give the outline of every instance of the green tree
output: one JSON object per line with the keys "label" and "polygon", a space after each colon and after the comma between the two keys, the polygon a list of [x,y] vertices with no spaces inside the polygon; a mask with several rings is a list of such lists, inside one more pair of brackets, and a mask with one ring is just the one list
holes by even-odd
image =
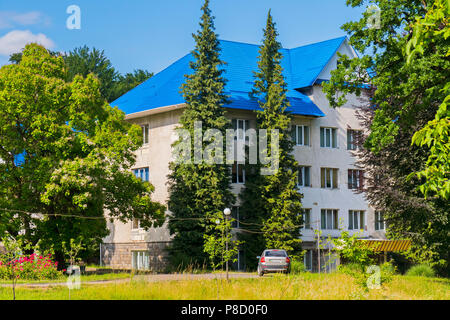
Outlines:
{"label": "green tree", "polygon": [[[332,106],[337,107],[345,103],[347,94],[365,95],[366,106],[361,110],[362,122],[370,133],[365,139],[365,150],[361,151],[359,164],[365,166],[368,177],[365,190],[370,203],[383,211],[388,226],[387,235],[392,238],[407,238],[412,239],[411,257],[447,268],[449,259],[448,254],[449,239],[448,234],[450,207],[445,198],[435,196],[424,198],[420,188],[424,191],[427,183],[428,174],[418,176],[413,173],[427,171],[427,163],[433,165],[433,159],[437,159],[436,164],[448,163],[448,149],[442,148],[431,150],[421,142],[424,136],[416,136],[418,144],[411,145],[413,135],[435,118],[440,106],[448,94],[445,89],[448,82],[448,72],[450,65],[448,58],[448,42],[445,37],[435,37],[420,48],[420,55],[415,55],[414,60],[409,63],[406,51],[414,33],[411,28],[416,22],[416,17],[424,17],[429,9],[424,1],[379,0],[370,2],[379,7],[379,25],[374,27],[367,22],[374,17],[369,11],[365,12],[360,20],[346,23],[342,27],[350,35],[350,42],[358,51],[364,53],[360,57],[352,59],[341,55],[337,69],[331,72],[332,76],[329,82],[323,86]],[[432,193],[444,195],[448,178],[448,172],[438,172],[441,185],[429,189]],[[361,6],[370,1],[352,0],[347,2],[351,7]],[[448,26],[440,24],[438,29],[442,27],[447,30]],[[448,141],[448,137],[441,141]]]}
{"label": "green tree", "polygon": [[124,75],[119,75],[117,79],[114,83],[113,89],[111,95],[111,101],[113,101],[124,94],[131,90],[140,84],[144,82],[153,76],[153,74],[145,70],[138,69],[133,71],[133,73],[127,73]]}
{"label": "green tree", "polygon": [[17,64],[3,66],[0,70],[0,160],[0,218],[2,222],[2,232],[21,237],[33,243],[39,243],[44,250],[53,247],[59,266],[64,267],[63,242],[69,243],[71,239],[83,238],[86,254],[92,253],[107,233],[105,210],[111,218],[125,222],[135,218],[141,219],[144,227],[159,226],[164,222],[164,206],[151,201],[150,196],[154,189],[152,185],[135,178],[130,169],[135,162],[134,152],[142,144],[141,129],[124,121],[124,114],[116,108],[111,108],[101,95],[99,81],[91,73],[85,78],[77,74],[71,82],[66,81],[66,68],[62,57],[54,57],[42,46],[31,44],[25,47],[21,61]]}
{"label": "green tree", "polygon": [[[93,73],[100,81],[100,90],[104,98],[110,103],[153,76],[153,74],[145,70],[138,69],[133,72],[122,75],[116,71],[111,62],[106,56],[103,50],[101,51],[95,48],[91,49],[85,46],[74,49],[67,54],[63,54],[58,52],[49,51],[52,56],[62,56],[67,66],[67,80],[71,82],[76,75],[81,75],[86,78],[88,74]],[[22,52],[11,54],[9,61],[16,64],[20,63],[22,56]]]}
{"label": "green tree", "polygon": [[[231,180],[229,167],[225,164],[209,163],[203,159],[200,163],[187,162],[174,162],[170,164],[171,173],[169,177],[170,187],[169,209],[173,214],[169,220],[169,230],[174,236],[170,250],[171,261],[174,267],[192,265],[200,266],[206,263],[208,258],[204,251],[205,241],[204,234],[221,238],[221,231],[214,222],[222,217],[224,208],[231,206],[235,200],[230,187]],[[186,106],[180,119],[180,128],[187,130],[192,138],[194,134],[194,122],[201,122],[203,136],[208,129],[219,129],[222,134],[221,140],[225,135],[225,130],[231,125],[224,115],[225,111],[223,106],[227,101],[227,97],[224,93],[225,80],[222,76],[223,71],[220,67],[224,64],[219,58],[220,52],[220,44],[214,31],[215,27],[209,6],[209,0],[206,0],[202,8],[202,13],[199,32],[193,35],[196,45],[192,53],[195,60],[189,64],[194,73],[186,76],[186,81],[182,87],[182,91]],[[220,152],[213,155],[223,161],[223,147]],[[204,150],[207,144],[205,140],[196,146]],[[194,152],[190,151],[190,159],[194,159]],[[175,146],[182,142],[178,141]]]}
{"label": "green tree", "polygon": [[[447,105],[450,101],[450,83],[448,80],[444,87],[440,90],[446,95],[439,108],[434,119],[428,122],[426,126],[413,135],[413,143],[419,146],[427,145],[430,149],[430,153],[427,160],[425,168],[419,172],[415,173],[419,178],[424,178],[425,182],[419,187],[421,192],[427,197],[430,194],[435,194],[444,199],[449,199],[450,195],[450,142],[449,138],[450,132],[450,112]],[[423,54],[425,50],[435,52],[434,46],[435,38],[440,42],[446,42],[450,36],[449,18],[448,15],[450,9],[448,0],[435,0],[428,10],[424,17],[418,17],[413,29],[413,36],[409,41],[406,49],[407,59],[408,63],[415,63],[416,55]],[[447,44],[447,52],[443,51],[447,58],[450,54],[450,48]]]}
{"label": "green tree", "polygon": [[[286,110],[289,104],[286,96],[287,86],[282,73],[281,60],[281,45],[277,40],[278,35],[270,11],[269,11],[262,45],[259,50],[258,70],[255,74],[254,88],[251,95],[258,100],[261,110],[256,111],[257,123],[257,129],[268,129],[268,155],[277,157],[279,168],[274,174],[266,175],[261,175],[261,169],[267,168],[271,165],[259,165],[249,169],[250,173],[241,196],[242,205],[241,209],[246,223],[250,226],[258,226],[256,233],[243,233],[241,239],[245,241],[247,264],[250,268],[256,265],[255,254],[259,255],[265,247],[283,249],[293,256],[300,253],[301,245],[300,232],[302,220],[301,213],[301,202],[302,196],[296,188],[298,165],[292,153],[294,144],[290,138],[290,128],[292,117]],[[274,137],[271,130],[278,130],[279,138],[279,151],[275,154],[271,154],[271,147]]]}

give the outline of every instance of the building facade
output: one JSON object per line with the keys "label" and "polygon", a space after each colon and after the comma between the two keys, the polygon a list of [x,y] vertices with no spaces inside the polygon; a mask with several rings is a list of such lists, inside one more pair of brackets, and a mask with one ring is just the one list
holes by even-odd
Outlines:
{"label": "building facade", "polygon": [[[359,232],[361,238],[374,239],[385,239],[382,215],[368,204],[363,193],[357,192],[364,182],[364,169],[356,166],[355,151],[359,148],[358,137],[363,130],[357,116],[361,101],[351,95],[344,106],[336,109],[331,108],[320,84],[330,78],[330,71],[337,67],[338,52],[353,58],[356,54],[345,37],[292,49],[283,49],[283,66],[288,87],[288,98],[291,104],[290,111],[293,117],[292,126],[292,138],[295,142],[294,155],[299,164],[298,190],[304,195],[303,201],[305,225],[301,233],[304,249],[308,251],[305,256],[305,265],[308,270],[317,271],[320,263],[321,269],[333,267],[324,254],[319,255],[317,234],[320,230],[322,238],[339,236],[339,229],[348,229],[350,233]],[[155,185],[153,200],[166,203],[168,199],[167,178],[172,157],[172,143],[176,140],[175,129],[183,112],[184,104],[178,90],[189,70],[188,63],[192,57],[188,54],[140,86],[126,94],[113,103],[127,114],[126,120],[143,127],[144,144],[136,153],[137,160],[134,170],[135,175]],[[117,221],[109,224],[110,235],[104,239],[101,249],[101,264],[117,268],[149,269],[162,272],[167,263],[167,253],[165,249],[172,240],[166,225],[146,231],[140,228],[139,221],[132,221],[126,224]],[[240,128],[255,128],[257,104],[248,97],[252,84],[252,71],[256,69],[258,46],[221,40],[222,58],[227,64],[224,75],[228,80],[227,89],[232,101],[226,107],[226,115],[234,125]],[[238,164],[232,167],[232,188],[235,195],[239,194],[245,183],[245,173]],[[234,232],[239,232],[239,202],[232,209],[236,221]],[[246,252],[240,252],[235,268],[241,270],[246,269],[242,259]]]}

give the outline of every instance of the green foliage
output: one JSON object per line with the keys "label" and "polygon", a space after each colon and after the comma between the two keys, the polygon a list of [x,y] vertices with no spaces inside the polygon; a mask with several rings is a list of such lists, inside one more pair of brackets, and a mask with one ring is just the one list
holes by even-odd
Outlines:
{"label": "green foliage", "polygon": [[[91,73],[85,78],[77,74],[71,83],[66,81],[66,67],[62,57],[53,56],[42,46],[32,44],[26,46],[20,63],[3,66],[0,70],[0,157],[3,161],[0,165],[0,220],[2,224],[0,231],[16,235],[22,230],[21,237],[32,243],[40,242],[40,246],[45,250],[53,248],[58,262],[62,265],[64,261],[62,243],[81,237],[86,248],[84,255],[92,255],[96,247],[108,233],[103,210],[107,210],[110,218],[126,222],[134,218],[141,219],[143,227],[160,226],[164,220],[165,207],[150,200],[153,186],[136,178],[130,171],[135,162],[134,152],[142,144],[141,129],[124,121],[124,113],[115,108],[110,107],[100,93],[100,83]],[[21,156],[23,161],[15,161]]]}
{"label": "green foliage", "polygon": [[[117,72],[110,61],[106,56],[103,50],[101,51],[95,48],[91,49],[85,46],[74,49],[67,54],[49,51],[50,54],[55,57],[62,56],[67,67],[66,76],[66,81],[72,81],[76,75],[80,75],[86,77],[91,73],[95,75],[100,82],[100,91],[102,95],[108,102],[112,102],[124,94],[154,75],[145,70],[133,70],[135,72],[122,75]],[[21,52],[11,54],[9,61],[15,64],[20,64],[23,54]]]}
{"label": "green foliage", "polygon": [[[412,142],[421,147],[425,145],[431,150],[427,160],[425,168],[415,174],[419,178],[424,178],[425,182],[419,186],[420,191],[427,197],[432,194],[445,199],[450,198],[450,142],[449,138],[450,132],[450,112],[448,109],[448,103],[450,100],[450,82],[447,82],[441,92],[446,95],[437,112],[435,118],[427,123],[425,127],[415,133],[412,138]],[[407,59],[408,63],[415,63],[418,55],[423,55],[425,49],[435,45],[436,38],[447,42],[450,35],[450,31],[448,13],[450,8],[448,0],[435,0],[433,4],[424,17],[419,17],[415,23],[413,37],[409,40],[406,50]],[[447,48],[446,57],[450,56],[450,49],[447,44]]]}
{"label": "green foliage", "polygon": [[65,255],[68,259],[70,265],[74,265],[80,262],[81,262],[81,260],[78,255],[81,250],[85,249],[85,248],[82,243],[83,242],[81,237],[78,237],[78,239],[70,239],[70,243],[66,245],[66,242],[63,241],[62,244],[63,251]]}
{"label": "green foliage", "polygon": [[365,242],[357,239],[362,235],[358,232],[357,232],[350,236],[349,232],[345,230],[341,229],[339,237],[331,239],[331,242],[334,246],[333,251],[336,253],[348,263],[352,265],[352,269],[355,266],[359,266],[360,271],[364,271],[366,267],[374,263],[373,256],[374,252],[373,247],[369,247],[364,243]]}
{"label": "green foliage", "polygon": [[[177,162],[170,163],[169,188],[169,209],[173,214],[169,221],[169,231],[174,236],[170,250],[171,263],[176,267],[181,264],[187,266],[201,267],[209,259],[204,251],[205,245],[208,251],[212,244],[218,242],[221,235],[216,228],[215,220],[222,218],[222,211],[234,203],[235,198],[230,189],[231,180],[229,167],[225,164],[213,164],[202,161],[196,164],[188,161],[183,163]],[[222,106],[227,102],[227,97],[224,92],[225,80],[222,76],[223,71],[221,67],[224,63],[219,59],[220,49],[208,0],[203,5],[199,31],[193,35],[196,45],[192,53],[195,60],[189,64],[194,73],[186,76],[186,81],[182,86],[182,91],[186,106],[180,119],[180,128],[187,130],[194,138],[194,123],[198,121],[202,123],[202,129],[203,137],[207,129],[219,129],[222,133],[222,137],[226,137],[225,130],[231,126],[225,115],[225,110]],[[204,150],[207,145],[203,140],[198,147]],[[191,149],[190,159],[194,159],[192,147]],[[174,146],[182,142],[180,138]]]}
{"label": "green foliage", "polygon": [[426,264],[419,264],[421,265],[416,265],[411,267],[406,273],[407,276],[411,276],[430,277],[434,277],[436,276],[435,272],[432,267]]}
{"label": "green foliage", "polygon": [[300,213],[302,195],[298,191],[296,187],[298,164],[292,154],[293,148],[293,143],[290,138],[290,126],[292,118],[286,110],[289,104],[286,95],[287,85],[282,74],[281,60],[282,56],[280,52],[281,45],[277,40],[278,35],[270,11],[269,11],[262,45],[259,50],[258,69],[255,73],[255,81],[251,96],[257,100],[262,110],[256,112],[257,122],[257,129],[268,129],[268,151],[272,148],[273,138],[271,130],[279,130],[279,150],[277,154],[271,155],[271,151],[267,152],[271,156],[278,156],[277,163],[279,168],[274,174],[262,175],[260,170],[267,169],[272,165],[259,165],[249,166],[245,187],[241,194],[241,212],[247,224],[256,229],[256,233],[245,233],[239,237],[245,241],[246,265],[250,268],[255,268],[257,262],[254,257],[260,254],[266,248],[285,249],[292,257],[300,253],[301,246],[300,231],[302,220]]}
{"label": "green foliage", "polygon": [[110,61],[106,56],[103,50],[99,50],[95,48],[91,49],[85,46],[74,49],[64,56],[64,60],[67,66],[67,78],[69,81],[73,80],[76,75],[80,75],[86,77],[91,73],[95,75],[100,82],[100,91],[102,95],[108,102],[112,102],[141,83],[154,75],[144,70],[136,70],[132,73],[128,73],[124,75],[119,74],[112,65]]}
{"label": "green foliage", "polygon": [[346,23],[341,27],[348,33],[350,44],[361,53],[359,57],[352,59],[342,56],[337,69],[331,72],[332,78],[323,87],[332,107],[337,107],[346,103],[348,94],[363,95],[366,106],[361,109],[362,124],[369,133],[364,142],[365,150],[361,151],[358,164],[366,169],[367,179],[365,190],[369,201],[380,210],[384,210],[388,236],[392,239],[412,239],[412,250],[407,254],[416,261],[439,265],[442,270],[448,270],[449,252],[448,228],[450,207],[448,201],[449,180],[448,101],[448,71],[450,67],[448,33],[448,2],[440,0],[428,3],[418,0],[411,1],[395,0],[353,0],[346,3],[352,7],[374,4],[378,6],[380,14],[379,29],[368,26],[369,12],[365,12],[359,20]]}
{"label": "green foliage", "polygon": [[[208,254],[211,267],[215,270],[223,267],[226,262],[233,263],[237,261],[237,257],[239,249],[241,242],[239,241],[233,240],[233,236],[231,232],[231,228],[233,219],[222,219],[224,218],[215,220],[216,226],[211,234],[204,234],[204,252]],[[228,250],[227,247],[227,241],[228,243]]]}
{"label": "green foliage", "polygon": [[295,275],[307,272],[304,264],[303,259],[299,258],[295,258],[291,259],[291,274]]}

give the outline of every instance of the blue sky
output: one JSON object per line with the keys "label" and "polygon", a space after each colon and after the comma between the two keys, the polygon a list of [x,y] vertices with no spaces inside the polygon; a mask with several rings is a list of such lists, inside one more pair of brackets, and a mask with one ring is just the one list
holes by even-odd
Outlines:
{"label": "blue sky", "polygon": [[[105,50],[106,55],[120,72],[125,73],[138,68],[158,72],[190,51],[194,44],[191,34],[197,30],[201,6],[204,0],[127,0],[18,0],[0,2],[0,65],[7,63],[9,53],[22,47],[26,41],[38,41],[54,50],[68,51],[78,46],[86,45]],[[364,8],[348,8],[343,0],[211,0],[211,8],[215,17],[216,31],[221,39],[253,43],[260,43],[267,13],[271,9],[280,34],[279,39],[284,47],[289,48],[346,35],[339,27],[347,21],[359,19]],[[66,28],[66,21],[69,16],[65,11],[69,5],[78,5],[81,10],[81,30],[70,30]]]}

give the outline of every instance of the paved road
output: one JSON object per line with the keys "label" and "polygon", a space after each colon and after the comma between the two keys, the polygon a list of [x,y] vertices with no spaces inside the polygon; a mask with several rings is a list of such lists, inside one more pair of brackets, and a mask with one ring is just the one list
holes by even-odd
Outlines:
{"label": "paved road", "polygon": [[[218,273],[216,274],[208,273],[206,274],[163,274],[141,275],[136,275],[133,277],[133,281],[144,281],[151,282],[170,281],[193,280],[216,279],[226,279],[226,273]],[[56,286],[64,286],[67,284],[64,282],[56,282],[52,283],[41,283],[17,284],[16,287],[26,287],[33,288]],[[130,278],[122,278],[124,279],[104,280],[82,282],[82,284],[88,284],[92,285],[99,284],[106,284],[119,283],[130,282]],[[258,276],[254,273],[230,273],[228,277],[232,279],[247,278],[257,278]],[[11,287],[11,284],[0,284],[1,287]]]}

